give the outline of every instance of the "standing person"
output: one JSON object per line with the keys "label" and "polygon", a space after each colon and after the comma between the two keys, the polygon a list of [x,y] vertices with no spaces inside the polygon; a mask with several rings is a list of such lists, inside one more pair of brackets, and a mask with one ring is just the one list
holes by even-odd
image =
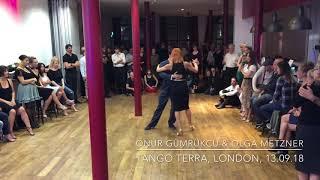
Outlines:
{"label": "standing person", "polygon": [[[201,53],[199,51],[197,46],[195,44],[193,47],[193,50],[191,54],[191,61],[194,61],[201,62],[201,65],[203,65],[202,60]],[[197,72],[195,73],[193,73],[192,78],[193,79],[192,90],[191,88],[192,93],[196,93],[194,92],[197,91],[199,82],[199,73]]]}
{"label": "standing person", "polygon": [[161,43],[161,46],[159,50],[158,49],[159,61],[158,63],[162,63],[160,62],[165,61],[168,59],[169,55],[168,49],[165,44],[166,43]]}
{"label": "standing person", "polygon": [[140,75],[144,75],[146,72],[147,67],[146,66],[146,55],[144,49],[144,47],[141,47],[140,50],[140,60],[141,70],[142,74]]}
{"label": "standing person", "polygon": [[109,48],[105,49],[103,49],[103,59],[102,59],[104,66],[104,84],[105,96],[106,98],[110,98],[111,96],[111,89],[113,88],[114,80],[114,74],[112,58],[111,59],[112,54],[112,50]]}
{"label": "standing person", "polygon": [[235,52],[235,45],[233,44],[229,44],[228,47],[228,53],[224,56],[223,63],[225,65],[226,69],[225,74],[225,79],[224,77],[225,82],[229,82],[232,77],[236,77],[236,73],[238,68],[237,67],[237,62],[238,56]]}
{"label": "standing person", "polygon": [[183,59],[181,51],[179,48],[174,48],[171,53],[169,60],[169,64],[166,65],[162,67],[158,66],[157,71],[157,72],[170,71],[173,73],[176,73],[182,75],[182,78],[178,80],[176,79],[172,80],[170,86],[170,98],[172,99],[172,103],[175,113],[176,121],[175,125],[177,129],[177,135],[179,136],[183,134],[182,128],[180,120],[181,120],[181,113],[184,111],[188,120],[189,126],[192,131],[196,128],[192,125],[191,118],[191,112],[189,106],[189,93],[186,79],[187,77],[187,70],[196,73],[198,72],[198,64],[199,62],[195,59],[191,62],[193,63],[185,62]]}
{"label": "standing person", "polygon": [[80,68],[80,90],[81,98],[88,100],[87,99],[87,92],[85,78],[82,77],[81,68],[81,60],[81,58],[83,62],[82,63],[85,63],[83,64],[82,65],[84,68],[86,64],[85,58],[86,60],[85,55],[85,47],[81,47],[81,48],[80,52],[82,56],[81,56],[79,61],[80,65],[79,68],[80,66],[79,70]]}
{"label": "standing person", "polygon": [[245,44],[243,43],[241,44],[240,45],[240,49],[241,51],[239,57],[237,61],[237,64],[238,70],[236,74],[237,81],[238,81],[240,85],[242,84],[243,76],[242,71],[241,73],[240,67],[244,61],[244,59],[250,55],[250,53],[251,49]]}
{"label": "standing person", "polygon": [[240,70],[244,77],[244,78],[241,85],[242,94],[241,98],[243,99],[241,100],[243,109],[242,120],[249,122],[249,113],[251,105],[251,101],[250,100],[253,93],[252,80],[253,77],[257,70],[257,66],[256,66],[252,55],[249,56],[244,59],[245,63],[240,66]]}
{"label": "standing person", "polygon": [[215,63],[215,58],[214,54],[215,52],[215,48],[214,44],[212,44],[209,49],[208,54],[206,60],[208,67],[209,70],[210,68],[214,67]]}
{"label": "standing person", "polygon": [[82,47],[81,50],[83,55],[84,56],[80,58],[80,73],[81,73],[85,88],[85,95],[87,99],[88,97],[87,85],[86,70],[86,52],[85,47]]}
{"label": "standing person", "polygon": [[[171,72],[170,71],[166,71],[164,72],[160,72],[159,75],[163,80],[161,84],[159,97],[158,104],[158,105],[151,119],[151,120],[145,128],[145,130],[149,130],[154,129],[159,121],[163,111],[170,97],[170,80],[172,79],[176,79],[178,80],[182,78],[182,76],[177,74],[178,73],[171,74]],[[168,124],[169,128],[174,129],[176,129],[175,128],[174,124],[176,120],[175,118],[173,106],[171,105],[170,115],[169,117]],[[165,65],[169,64],[169,61],[167,59],[166,61],[162,61],[159,65],[161,67],[165,66]]]}
{"label": "standing person", "polygon": [[156,49],[154,48],[152,48],[151,59],[151,70],[153,74],[155,74],[157,65],[158,65],[159,60],[159,56],[156,52]]}
{"label": "standing person", "polygon": [[126,81],[127,77],[125,67],[126,60],[125,59],[125,55],[122,53],[121,53],[119,48],[117,47],[115,48],[115,52],[112,56],[112,60],[115,72],[115,80],[116,90],[118,94],[125,94],[126,92],[126,87],[125,89]]}
{"label": "standing person", "polygon": [[217,45],[216,50],[215,49],[213,56],[214,54],[215,62],[214,67],[215,67],[217,75],[221,77],[221,72],[223,68],[223,64],[221,63],[223,63],[224,53],[221,48],[221,45]]}
{"label": "standing person", "polygon": [[77,93],[78,95],[78,78],[77,80],[78,74],[77,67],[80,67],[79,59],[78,59],[77,55],[73,54],[72,51],[72,45],[70,44],[65,45],[66,53],[63,57],[63,59],[65,71],[66,84],[71,88],[74,93],[74,97],[75,103],[79,103]]}
{"label": "standing person", "polygon": [[131,47],[128,54],[126,54],[126,61],[127,71],[128,73],[134,70],[132,69],[133,63],[133,50]]}

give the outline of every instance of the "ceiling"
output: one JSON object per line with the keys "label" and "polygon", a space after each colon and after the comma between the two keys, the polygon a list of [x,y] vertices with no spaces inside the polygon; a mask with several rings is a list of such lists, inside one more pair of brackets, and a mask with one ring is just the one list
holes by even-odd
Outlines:
{"label": "ceiling", "polygon": [[[188,16],[208,15],[209,9],[212,10],[214,15],[223,15],[223,0],[146,0],[150,2],[150,7],[151,11],[157,14],[165,16],[183,16],[190,15]],[[101,0],[102,11],[111,14],[119,14],[117,15],[126,14],[130,14],[130,0]],[[233,14],[234,0],[229,0],[229,14]],[[142,13],[144,8],[143,8],[145,0],[139,0],[140,8],[140,12]],[[183,11],[180,9],[184,9]]]}

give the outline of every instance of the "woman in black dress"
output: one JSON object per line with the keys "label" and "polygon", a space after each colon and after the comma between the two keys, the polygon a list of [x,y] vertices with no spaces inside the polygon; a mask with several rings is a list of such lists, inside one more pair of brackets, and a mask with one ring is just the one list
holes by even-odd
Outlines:
{"label": "woman in black dress", "polygon": [[[202,60],[201,53],[199,51],[197,46],[195,44],[193,47],[193,50],[191,54],[191,60],[193,61],[202,62]],[[199,74],[198,72],[196,73],[193,72],[192,75],[192,87],[191,89],[192,93],[196,93],[194,92],[198,89],[199,79]]]}
{"label": "woman in black dress", "polygon": [[144,77],[144,82],[146,87],[145,88],[146,92],[152,93],[157,92],[158,80],[157,78],[154,74],[153,75],[151,70],[147,70],[147,74]]}
{"label": "woman in black dress", "polygon": [[176,74],[181,75],[181,78],[177,79],[172,79],[171,83],[170,84],[170,97],[174,111],[175,111],[176,122],[175,125],[177,129],[177,136],[182,135],[181,117],[181,113],[184,111],[188,120],[189,126],[191,130],[194,130],[194,126],[192,125],[191,118],[191,112],[189,106],[189,95],[187,83],[186,79],[187,77],[187,70],[192,71],[190,72],[197,73],[198,71],[198,65],[199,61],[195,60],[194,59],[192,63],[186,62],[185,62],[182,56],[181,50],[178,48],[174,48],[171,53],[170,57],[169,58],[169,64],[166,65],[162,67],[157,66],[157,72],[170,71],[173,73],[171,74]]}
{"label": "woman in black dress", "polygon": [[319,105],[320,93],[320,64],[318,64],[313,72],[315,81],[311,84],[306,84],[301,86],[299,90],[299,94],[303,94],[303,91],[308,91],[312,90],[314,98],[309,99],[299,96],[297,102],[294,106],[297,107],[301,107],[301,112],[297,126],[296,133],[296,139],[303,141],[303,146],[301,147],[302,151],[297,151],[296,168],[298,171],[299,180],[320,180],[320,156],[319,152],[320,148],[320,144],[318,141],[320,138],[320,109]]}

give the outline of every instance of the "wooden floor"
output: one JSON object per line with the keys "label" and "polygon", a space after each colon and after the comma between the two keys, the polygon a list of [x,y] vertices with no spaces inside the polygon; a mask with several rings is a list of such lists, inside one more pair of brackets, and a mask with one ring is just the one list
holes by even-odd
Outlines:
{"label": "wooden floor", "polygon": [[[182,151],[139,151],[141,147],[136,145],[139,140],[160,140],[164,142],[170,140],[190,140],[194,139],[203,140],[215,140],[222,139],[242,141],[248,140],[253,141],[263,140],[250,124],[239,120],[238,109],[228,109],[218,110],[212,106],[218,98],[204,95],[191,95],[190,104],[193,114],[193,120],[196,127],[194,132],[188,131],[181,137],[176,137],[175,132],[167,128],[168,111],[167,107],[156,129],[144,132],[143,128],[150,119],[157,104],[157,94],[143,96],[143,117],[137,118],[133,116],[133,97],[117,96],[107,99],[106,107],[107,111],[109,171],[109,179],[124,180],[173,180],[177,179],[192,180],[222,179],[227,180],[250,180],[271,179],[275,180],[296,179],[296,174],[293,163],[278,163],[268,162],[266,156],[272,154],[267,151]],[[77,113],[73,113],[67,117],[61,117],[48,121],[45,125],[35,131],[36,135],[32,137],[22,130],[16,133],[18,140],[13,143],[0,144],[0,179],[6,180],[11,179],[57,179],[61,180],[72,179],[78,180],[85,179],[91,179],[91,164],[88,119],[87,104],[82,104],[78,107],[82,110]],[[253,154],[261,157],[261,163],[229,162],[223,163],[214,162],[213,157],[222,154]],[[184,162],[176,158],[182,154],[194,156],[198,154],[207,158],[208,162]],[[147,161],[146,157],[160,157],[157,162]],[[168,162],[161,162],[161,156],[166,156]],[[239,144],[240,147],[223,147],[226,148],[245,148]],[[162,146],[161,148],[171,148]],[[172,162],[169,157],[173,157]]]}

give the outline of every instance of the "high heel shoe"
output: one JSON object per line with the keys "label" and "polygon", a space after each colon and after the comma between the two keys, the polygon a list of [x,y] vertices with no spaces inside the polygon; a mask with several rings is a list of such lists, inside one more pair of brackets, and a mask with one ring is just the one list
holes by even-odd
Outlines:
{"label": "high heel shoe", "polygon": [[179,129],[177,132],[177,136],[179,136],[183,135],[183,133],[182,129]]}
{"label": "high heel shoe", "polygon": [[27,130],[30,135],[33,136],[35,135],[33,132],[31,127],[26,127]]}
{"label": "high heel shoe", "polygon": [[57,107],[62,110],[67,110],[67,107],[63,105]]}
{"label": "high heel shoe", "polygon": [[17,139],[16,136],[12,133],[10,133],[10,134],[13,139]]}
{"label": "high heel shoe", "polygon": [[190,125],[190,130],[193,131],[195,130],[195,126],[194,125]]}
{"label": "high heel shoe", "polygon": [[10,134],[4,136],[4,140],[8,142],[15,142],[15,139],[13,137],[12,138]]}
{"label": "high heel shoe", "polygon": [[77,112],[80,110],[76,109],[75,104],[74,104],[71,106],[74,111]]}

